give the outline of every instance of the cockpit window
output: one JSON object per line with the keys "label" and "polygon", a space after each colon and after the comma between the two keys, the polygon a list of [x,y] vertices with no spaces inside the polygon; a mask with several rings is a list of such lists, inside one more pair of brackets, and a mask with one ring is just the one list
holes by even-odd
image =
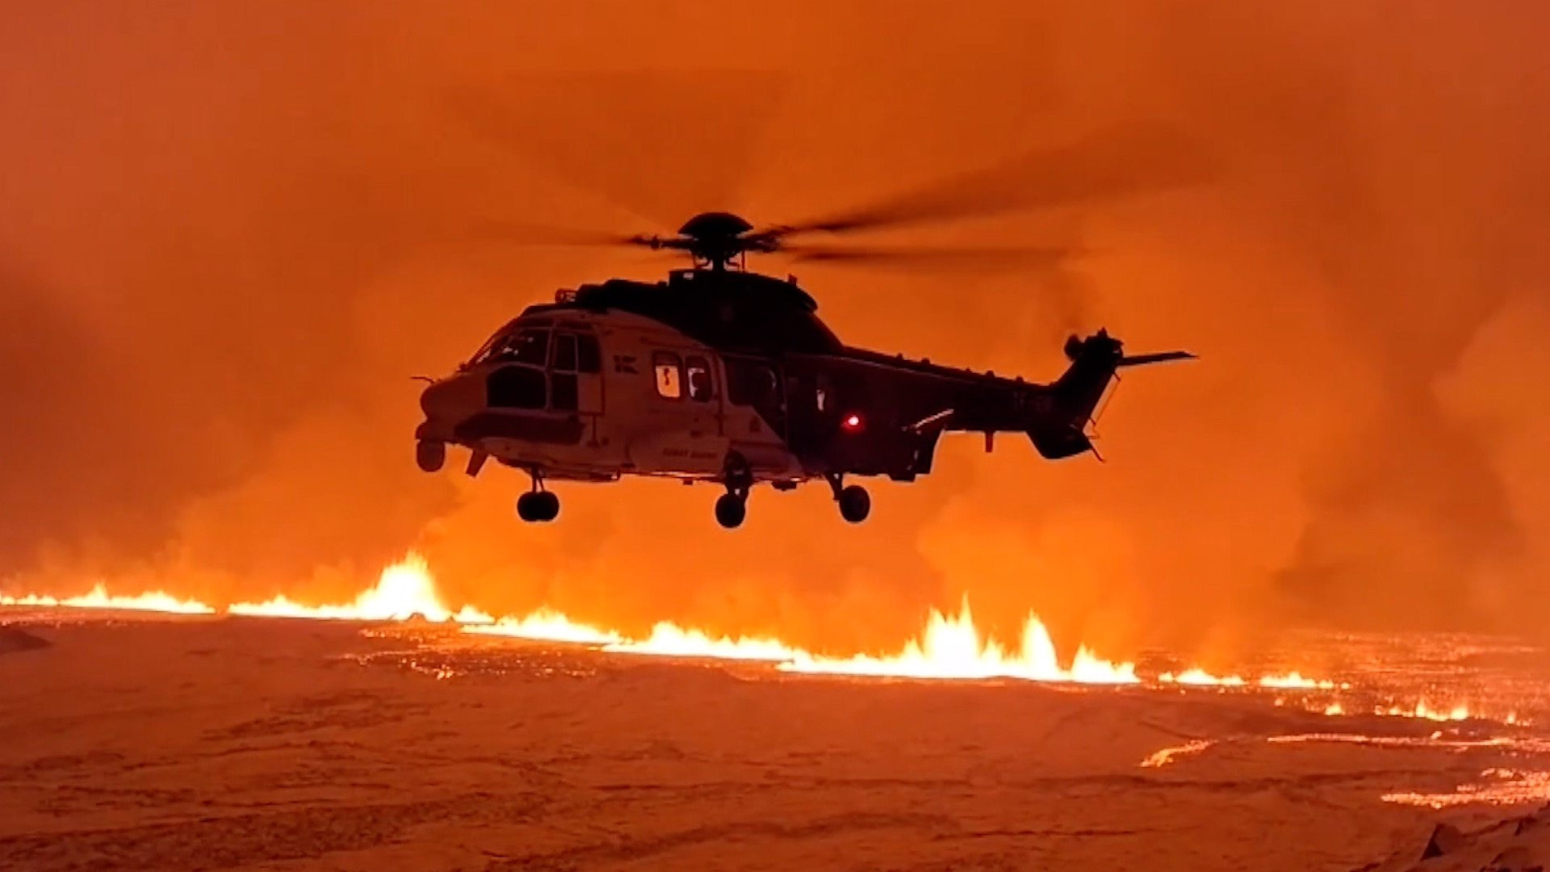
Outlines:
{"label": "cockpit window", "polygon": [[542,410],[546,404],[546,378],[542,371],[521,366],[505,366],[493,372],[486,382],[487,404],[492,407]]}
{"label": "cockpit window", "polygon": [[492,357],[496,350],[504,346],[508,334],[498,333],[488,340],[469,358],[468,365],[475,365],[483,363]]}
{"label": "cockpit window", "polygon": [[601,357],[599,343],[596,337],[589,334],[580,334],[578,338],[578,370],[583,373],[597,373],[601,371]]}
{"label": "cockpit window", "polygon": [[555,371],[564,372],[573,372],[577,370],[577,340],[575,334],[565,333],[558,333],[555,337],[552,367]]}
{"label": "cockpit window", "polygon": [[525,321],[520,324],[521,329],[515,329],[510,325],[487,341],[470,359],[468,365],[474,365],[492,362],[519,362],[541,367],[547,364],[549,332],[545,322],[536,323]]}
{"label": "cockpit window", "polygon": [[500,360],[509,360],[541,367],[546,365],[549,334],[547,330],[523,330],[514,337],[497,356]]}

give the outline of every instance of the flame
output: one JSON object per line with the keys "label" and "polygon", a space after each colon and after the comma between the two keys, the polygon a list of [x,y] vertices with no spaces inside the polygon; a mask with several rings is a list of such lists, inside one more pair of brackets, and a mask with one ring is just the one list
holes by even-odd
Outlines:
{"label": "flame", "polygon": [[1069,668],[1060,666],[1050,634],[1036,615],[1030,613],[1025,622],[1019,651],[1012,655],[994,640],[980,638],[966,596],[957,614],[948,616],[933,609],[919,638],[907,642],[899,653],[884,657],[857,655],[847,658],[831,658],[800,651],[777,667],[788,672],[889,677],[974,679],[1011,678],[1039,681],[1108,684],[1139,684],[1133,663],[1114,663],[1100,658],[1084,647],[1079,648]]}
{"label": "flame", "polygon": [[1375,709],[1375,714],[1387,716],[1393,716],[1415,718],[1443,722],[1467,720],[1472,716],[1467,705],[1459,704],[1447,709],[1436,709],[1429,707],[1425,700],[1421,698],[1413,707],[1393,706],[1386,709],[1381,708]]}
{"label": "flame", "polygon": [[1263,675],[1252,681],[1237,675],[1217,676],[1198,668],[1191,668],[1178,673],[1164,672],[1157,677],[1160,683],[1193,686],[1243,687],[1252,683],[1265,688],[1289,690],[1319,690],[1350,689],[1349,683],[1305,677],[1298,670],[1280,674]]}
{"label": "flame", "polygon": [[670,622],[658,622],[647,639],[639,641],[619,639],[605,646],[605,651],[650,655],[781,662],[790,661],[805,654],[774,639],[755,637],[712,637],[700,630],[682,628]]}
{"label": "flame", "polygon": [[609,653],[773,662],[778,670],[795,673],[868,676],[873,677],[981,679],[1000,678],[1104,684],[1139,684],[1132,663],[1111,663],[1080,647],[1069,668],[1060,666],[1050,634],[1036,615],[1030,614],[1024,625],[1020,650],[1011,654],[995,640],[982,640],[966,598],[957,613],[949,616],[932,609],[919,637],[906,643],[899,652],[889,656],[857,655],[845,658],[816,654],[770,637],[716,636],[669,622],[658,622],[645,639],[632,639],[620,633],[580,623],[547,608],[521,618],[507,617],[488,625],[463,628],[464,632],[551,641],[596,644]]}
{"label": "flame", "polygon": [[618,634],[575,622],[559,612],[546,608],[542,608],[524,617],[503,617],[492,623],[478,624],[462,627],[464,632],[486,635],[507,636],[527,639],[578,644],[605,645],[623,641]]}
{"label": "flame", "polygon": [[1339,683],[1329,680],[1321,680],[1305,677],[1295,671],[1280,675],[1266,675],[1259,678],[1257,682],[1261,687],[1281,689],[1330,690],[1337,688],[1349,689],[1349,683]]}
{"label": "flame", "polygon": [[405,560],[384,569],[376,586],[360,594],[352,604],[305,606],[281,595],[262,603],[239,603],[230,605],[227,611],[233,614],[252,616],[340,620],[407,620],[417,615],[431,622],[492,623],[493,617],[468,605],[454,614],[442,602],[425,560],[417,554],[411,554]]}
{"label": "flame", "polygon": [[[1443,723],[1453,723],[1471,720],[1490,721],[1507,726],[1527,726],[1533,723],[1510,710],[1505,713],[1480,711],[1467,704],[1461,703],[1448,706],[1435,707],[1423,698],[1410,705],[1401,704],[1352,706],[1346,701],[1325,697],[1320,701],[1304,699],[1299,701],[1304,709],[1332,717],[1352,716],[1401,717]],[[1275,704],[1282,705],[1284,700],[1278,697]],[[1348,688],[1350,684],[1342,683],[1339,687]]]}
{"label": "flame", "polygon": [[1246,680],[1239,676],[1214,676],[1199,668],[1191,668],[1177,674],[1165,672],[1158,676],[1159,682],[1167,684],[1177,684],[1191,686],[1222,686],[1237,687],[1246,685]]}
{"label": "flame", "polygon": [[0,595],[0,606],[86,608],[143,611],[179,614],[211,614],[216,610],[200,601],[179,599],[162,591],[152,591],[133,596],[110,595],[103,583],[97,583],[88,594],[60,599],[55,597],[32,594],[19,597]]}

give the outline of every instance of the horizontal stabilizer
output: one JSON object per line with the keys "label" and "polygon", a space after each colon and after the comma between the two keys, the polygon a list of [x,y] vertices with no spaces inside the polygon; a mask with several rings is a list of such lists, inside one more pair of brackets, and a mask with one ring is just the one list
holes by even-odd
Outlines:
{"label": "horizontal stabilizer", "polygon": [[1184,351],[1170,351],[1164,352],[1138,355],[1124,356],[1119,359],[1116,365],[1120,367],[1144,365],[1184,359],[1195,359],[1197,355]]}
{"label": "horizontal stabilizer", "polygon": [[1040,455],[1049,460],[1057,460],[1075,456],[1093,449],[1089,436],[1079,430],[1072,429],[1058,430],[1038,430],[1030,429],[1027,434]]}

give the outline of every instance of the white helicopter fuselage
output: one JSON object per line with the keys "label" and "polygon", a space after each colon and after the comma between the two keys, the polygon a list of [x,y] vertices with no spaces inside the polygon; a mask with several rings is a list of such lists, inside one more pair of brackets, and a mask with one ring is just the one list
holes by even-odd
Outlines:
{"label": "white helicopter fuselage", "polygon": [[433,384],[421,398],[426,420],[417,431],[422,469],[440,468],[444,444],[461,444],[472,451],[470,471],[475,473],[485,457],[553,479],[608,481],[627,474],[699,479],[720,479],[733,455],[746,463],[754,479],[796,482],[810,477],[779,433],[773,430],[752,403],[728,390],[729,370],[742,386],[768,372],[768,397],[779,398],[778,374],[761,359],[723,354],[655,320],[629,312],[576,310],[557,315],[526,315],[511,322],[454,375]]}

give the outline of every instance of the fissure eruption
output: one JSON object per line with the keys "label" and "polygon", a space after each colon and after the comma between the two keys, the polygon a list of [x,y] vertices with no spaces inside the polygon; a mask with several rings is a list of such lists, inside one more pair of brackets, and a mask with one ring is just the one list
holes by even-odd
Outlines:
{"label": "fissure eruption", "polygon": [[[1305,676],[1297,671],[1256,676],[1217,675],[1197,667],[1145,677],[1138,674],[1134,662],[1106,659],[1083,645],[1068,662],[1061,659],[1045,625],[1034,612],[1027,615],[1017,647],[1009,647],[981,632],[966,596],[955,614],[930,610],[920,631],[892,653],[840,655],[810,651],[773,637],[724,636],[666,621],[658,622],[644,638],[580,621],[546,606],[523,615],[495,616],[468,603],[455,608],[445,603],[425,559],[414,553],[383,570],[376,584],[347,603],[307,605],[281,594],[262,602],[237,602],[219,608],[159,591],[130,596],[109,594],[103,582],[84,595],[63,598],[34,594],[0,597],[0,606],[129,610],[190,615],[230,614],[244,617],[378,622],[417,620],[457,626],[462,633],[595,647],[605,652],[631,655],[764,662],[785,673],[883,678],[954,680],[1006,679],[1097,685],[1327,692],[1351,689],[1351,683]],[[1476,717],[1466,705],[1439,705],[1420,700],[1411,705],[1391,704],[1368,710],[1306,699],[1298,701],[1305,709],[1330,716],[1369,714],[1456,722]]]}

